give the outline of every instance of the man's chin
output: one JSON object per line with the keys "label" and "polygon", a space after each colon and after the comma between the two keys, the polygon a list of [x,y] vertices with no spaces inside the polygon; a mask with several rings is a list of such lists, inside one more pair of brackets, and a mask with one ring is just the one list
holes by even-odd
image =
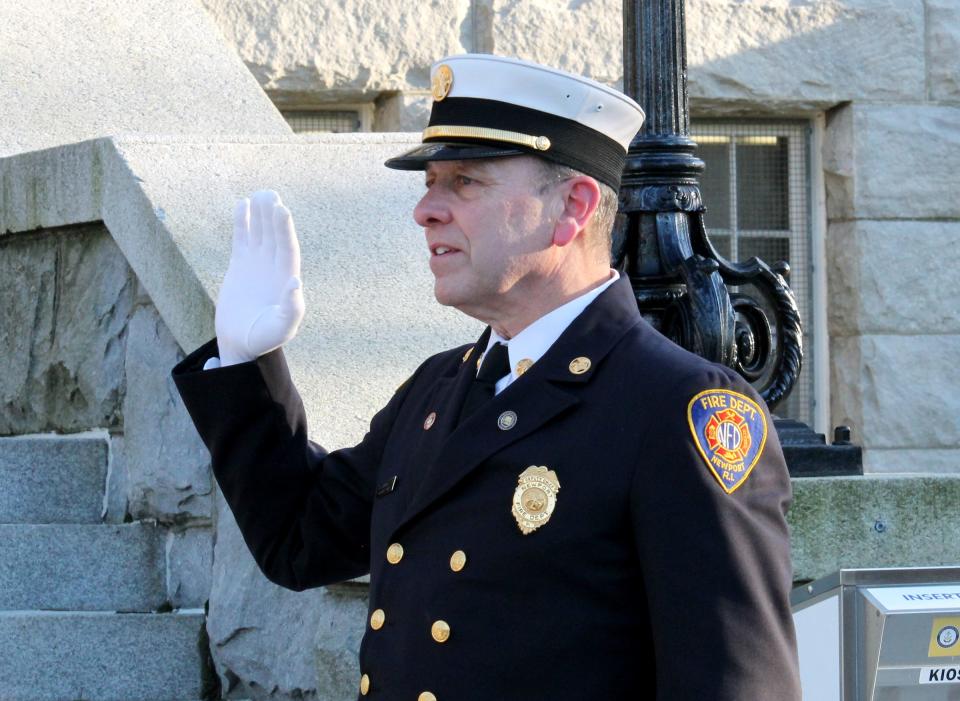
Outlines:
{"label": "man's chin", "polygon": [[434,295],[436,300],[440,305],[454,308],[463,313],[469,316],[474,316],[471,311],[470,295],[461,290],[453,290],[436,280],[434,288]]}
{"label": "man's chin", "polygon": [[462,295],[457,294],[454,290],[451,290],[439,280],[435,280],[434,289],[434,295],[436,300],[440,305],[447,306],[457,307],[459,299]]}

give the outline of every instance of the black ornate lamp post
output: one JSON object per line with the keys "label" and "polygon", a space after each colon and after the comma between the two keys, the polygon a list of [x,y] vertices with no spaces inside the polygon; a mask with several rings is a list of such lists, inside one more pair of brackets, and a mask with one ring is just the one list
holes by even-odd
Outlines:
{"label": "black ornate lamp post", "polygon": [[[772,411],[789,394],[800,373],[803,358],[801,320],[795,298],[788,285],[789,265],[781,262],[772,267],[755,257],[742,265],[725,260],[711,244],[703,222],[704,207],[697,179],[705,164],[695,155],[696,145],[689,137],[684,10],[684,0],[624,0],[624,91],[643,106],[648,115],[643,128],[630,146],[620,193],[621,210],[614,236],[613,263],[630,277],[642,314],[676,343],[711,360],[732,367],[754,385]],[[799,422],[776,420],[792,474],[862,474],[858,447],[827,448],[824,439]]]}

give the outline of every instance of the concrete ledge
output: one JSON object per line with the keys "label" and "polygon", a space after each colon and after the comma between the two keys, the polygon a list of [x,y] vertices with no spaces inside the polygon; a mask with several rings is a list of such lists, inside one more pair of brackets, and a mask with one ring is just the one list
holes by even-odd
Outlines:
{"label": "concrete ledge", "polygon": [[960,476],[893,475],[885,476],[872,475],[863,477],[821,478],[806,478],[793,480],[794,502],[788,518],[793,532],[794,580],[813,580],[842,568],[873,567],[954,565],[960,562],[960,542],[956,537],[955,512],[960,499]]}
{"label": "concrete ledge", "polygon": [[188,352],[213,336],[214,302],[229,259],[234,201],[260,188],[275,188],[293,212],[301,242],[307,316],[296,339],[285,348],[309,417],[328,449],[353,444],[363,436],[369,420],[423,359],[441,350],[476,339],[481,325],[435,303],[422,230],[413,222],[411,212],[423,189],[421,174],[392,171],[382,166],[385,159],[419,142],[415,134],[367,134],[318,137],[240,137],[212,140],[164,137],[132,137],[97,140],[0,159],[0,243],[5,235],[102,220],[181,348]]}

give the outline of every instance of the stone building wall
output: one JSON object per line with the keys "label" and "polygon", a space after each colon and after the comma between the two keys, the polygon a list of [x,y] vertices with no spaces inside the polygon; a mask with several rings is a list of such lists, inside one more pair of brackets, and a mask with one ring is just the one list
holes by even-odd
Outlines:
{"label": "stone building wall", "polygon": [[[960,370],[953,361],[960,351],[960,306],[956,302],[957,269],[941,261],[960,236],[960,207],[950,191],[960,156],[960,8],[953,0],[686,0],[690,101],[695,117],[751,116],[797,117],[814,122],[813,185],[825,182],[825,192],[814,189],[812,200],[826,203],[812,212],[825,232],[826,252],[813,266],[826,269],[826,298],[816,312],[827,317],[829,388],[830,425],[849,424],[865,449],[865,469],[878,472],[960,471]],[[278,107],[365,102],[375,105],[374,130],[419,130],[429,114],[428,72],[431,62],[446,54],[476,50],[536,60],[616,85],[622,81],[621,1],[610,0],[457,0],[430,3],[321,1],[202,0],[225,35]]]}

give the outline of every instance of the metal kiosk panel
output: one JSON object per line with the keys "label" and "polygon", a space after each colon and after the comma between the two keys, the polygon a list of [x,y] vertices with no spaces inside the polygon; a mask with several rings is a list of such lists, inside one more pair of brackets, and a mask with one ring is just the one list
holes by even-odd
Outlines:
{"label": "metal kiosk panel", "polygon": [[805,701],[960,701],[960,567],[864,569],[843,570],[794,590],[791,596],[799,647],[801,678]]}

